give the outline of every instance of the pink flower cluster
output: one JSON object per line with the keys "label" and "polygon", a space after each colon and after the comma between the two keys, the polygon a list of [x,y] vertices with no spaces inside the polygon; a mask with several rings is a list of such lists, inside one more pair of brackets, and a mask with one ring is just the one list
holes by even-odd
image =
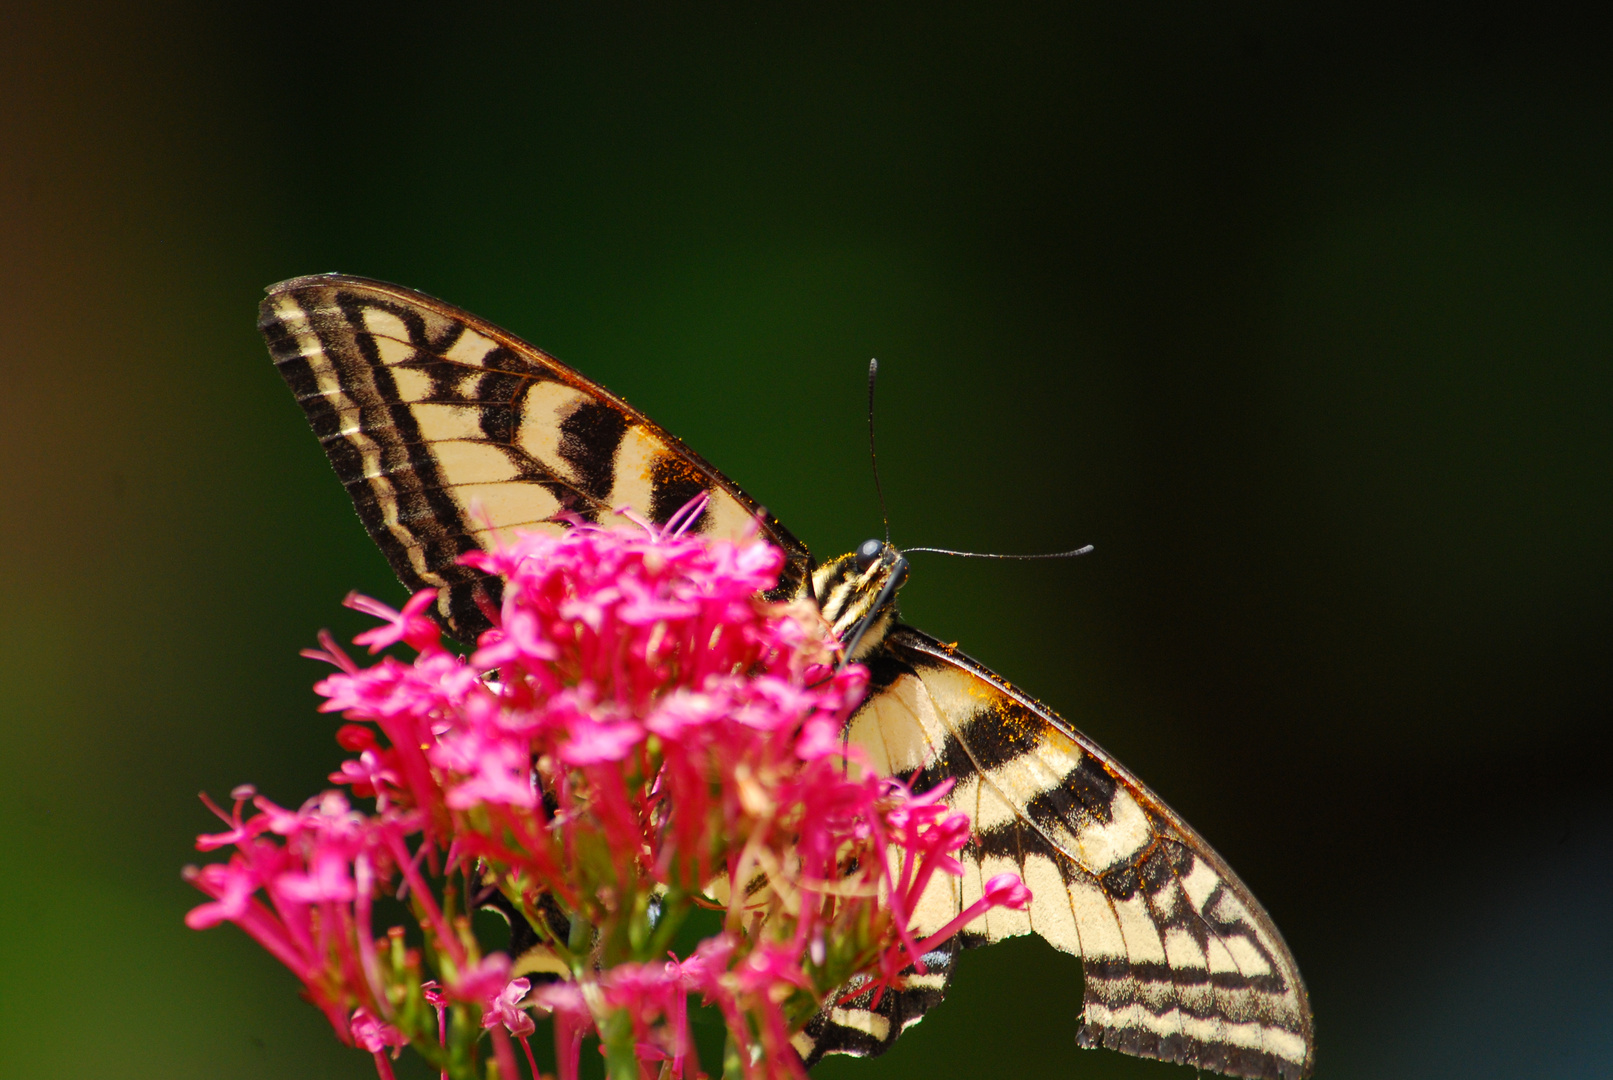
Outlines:
{"label": "pink flower cluster", "polygon": [[[322,657],[341,669],[317,684],[327,710],[346,717],[337,739],[352,755],[331,778],[339,786],[290,811],[239,788],[224,832],[199,838],[200,850],[234,849],[228,860],[188,872],[209,899],[187,917],[193,928],[234,921],[292,970],[343,1038],[371,1052],[384,1079],[400,1046],[412,1045],[446,1076],[484,1076],[488,1049],[503,1080],[519,1076],[510,1036],[522,1043],[532,1075],[532,1010],[552,1016],[560,1077],[575,1077],[582,1039],[597,1035],[612,1078],[703,1075],[688,1032],[691,999],[717,1007],[730,1030],[726,1072],[747,1077],[804,1076],[789,1038],[847,982],[897,986],[922,955],[992,905],[1023,906],[1029,895],[1012,876],[992,880],[983,899],[938,934],[916,941],[911,916],[936,875],[961,872],[954,855],[968,840],[968,818],[946,810],[941,788],[916,796],[899,780],[872,775],[841,735],[867,684],[860,667],[835,668],[836,644],[812,604],[764,604],[759,595],[774,586],[783,556],[764,542],[734,543],[647,528],[639,534],[580,525],[560,535],[521,534],[465,561],[504,580],[503,603],[469,659],[447,651],[426,612],[434,595],[419,593],[399,613],[361,597],[349,603],[384,621],[355,640],[376,652],[402,644],[416,652],[412,662],[387,656],[362,669],[325,637]],[[493,896],[532,927],[542,965],[479,949],[469,911]],[[669,952],[676,930],[696,908],[722,910],[722,928],[681,961]],[[374,901],[390,894],[405,900],[419,930],[375,925]],[[562,973],[537,989],[514,971]]]}

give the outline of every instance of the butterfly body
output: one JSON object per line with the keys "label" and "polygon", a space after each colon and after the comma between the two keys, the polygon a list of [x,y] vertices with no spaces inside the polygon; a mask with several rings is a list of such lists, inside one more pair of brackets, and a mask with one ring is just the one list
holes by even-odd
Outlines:
{"label": "butterfly body", "polygon": [[410,289],[352,277],[322,274],[270,287],[259,320],[275,361],[303,407],[366,527],[406,587],[439,589],[438,619],[465,642],[486,628],[500,582],[457,562],[496,529],[564,529],[577,519],[609,524],[620,506],[661,525],[700,494],[709,501],[692,528],[717,538],[759,534],[786,555],[774,599],[811,597],[871,679],[870,692],[846,730],[876,770],[909,778],[922,791],[950,781],[948,804],[970,815],[973,830],[960,879],[937,875],[916,912],[921,938],[979,898],[985,882],[1002,871],[1020,874],[1035,896],[1028,911],[991,910],[935,954],[895,993],[834,996],[795,1041],[809,1065],[828,1053],[878,1054],[942,999],[958,949],[1031,932],[1082,959],[1085,985],[1077,1042],[1235,1075],[1296,1080],[1309,1074],[1315,1056],[1310,1006],[1297,966],[1269,916],[1212,847],[1137,778],[1057,715],[968,656],[900,622],[895,598],[909,571],[901,552],[877,539],[820,566],[801,542],[716,469],[627,403],[553,358],[479,318]]}

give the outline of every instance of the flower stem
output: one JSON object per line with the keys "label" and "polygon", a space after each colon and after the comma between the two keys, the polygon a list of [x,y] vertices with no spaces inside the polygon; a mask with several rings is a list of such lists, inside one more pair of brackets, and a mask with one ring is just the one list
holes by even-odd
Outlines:
{"label": "flower stem", "polygon": [[723,1080],[743,1080],[746,1072],[744,1055],[731,1030],[725,1041],[723,1056],[723,1069],[722,1076]]}
{"label": "flower stem", "polygon": [[624,1010],[617,1009],[608,1013],[598,1024],[606,1065],[606,1072],[610,1080],[640,1080],[641,1070],[636,1050],[635,1033],[631,1016]]}

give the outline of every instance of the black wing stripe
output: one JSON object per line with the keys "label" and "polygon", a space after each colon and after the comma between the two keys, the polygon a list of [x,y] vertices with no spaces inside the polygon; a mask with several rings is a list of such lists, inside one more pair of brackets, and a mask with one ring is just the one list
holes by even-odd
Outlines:
{"label": "black wing stripe", "polygon": [[856,985],[841,988],[792,1041],[808,1069],[830,1053],[866,1057],[885,1053],[905,1030],[918,1023],[930,1009],[941,1003],[954,970],[956,954],[963,945],[956,937],[937,950],[923,956],[927,973],[919,976],[912,967],[902,973],[906,983],[896,990],[887,989],[875,1003],[876,992],[870,989],[846,998],[856,990]]}
{"label": "black wing stripe", "polygon": [[[405,445],[355,429],[347,437],[324,444],[338,475],[355,496],[355,504],[366,527],[409,589],[444,585],[440,562],[426,559],[420,541],[433,539],[435,530],[410,529],[398,523],[400,512],[422,521],[460,524],[458,508],[427,495],[417,479],[422,473],[440,488],[434,461],[428,455],[412,460]],[[373,370],[333,318],[313,319],[299,297],[287,295],[267,299],[261,324],[275,360],[316,430],[338,430],[362,401],[385,406],[375,386]],[[400,454],[409,469],[393,469]]]}

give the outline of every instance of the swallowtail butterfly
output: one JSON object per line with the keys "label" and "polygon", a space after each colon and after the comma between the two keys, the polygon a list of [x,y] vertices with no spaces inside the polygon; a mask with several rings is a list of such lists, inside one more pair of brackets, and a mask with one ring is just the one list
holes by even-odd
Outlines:
{"label": "swallowtail butterfly", "polygon": [[269,288],[259,323],[275,362],[303,408],[367,529],[407,589],[439,589],[438,618],[453,635],[468,642],[489,626],[482,607],[498,597],[500,583],[456,562],[495,529],[562,529],[556,514],[606,521],[623,505],[658,525],[703,492],[710,500],[696,528],[712,536],[738,538],[754,527],[787,555],[776,597],[812,596],[839,633],[864,628],[853,655],[872,672],[871,690],[847,732],[889,774],[916,775],[920,790],[951,777],[950,803],[973,819],[964,877],[927,896],[920,919],[937,928],[979,897],[983,882],[1004,871],[1018,872],[1035,895],[1028,911],[992,910],[955,938],[897,993],[834,999],[799,1035],[796,1046],[809,1066],[827,1053],[878,1054],[942,999],[958,949],[1033,932],[1084,962],[1084,1005],[1076,1041],[1233,1075],[1294,1080],[1311,1072],[1315,1046],[1308,997],[1292,956],[1262,906],[1208,843],[1125,768],[1050,710],[954,648],[898,622],[893,593],[907,567],[899,552],[878,540],[821,565],[790,532],[696,453],[620,398],[544,353],[471,314],[409,289],[354,277],[325,275],[293,279]]}

